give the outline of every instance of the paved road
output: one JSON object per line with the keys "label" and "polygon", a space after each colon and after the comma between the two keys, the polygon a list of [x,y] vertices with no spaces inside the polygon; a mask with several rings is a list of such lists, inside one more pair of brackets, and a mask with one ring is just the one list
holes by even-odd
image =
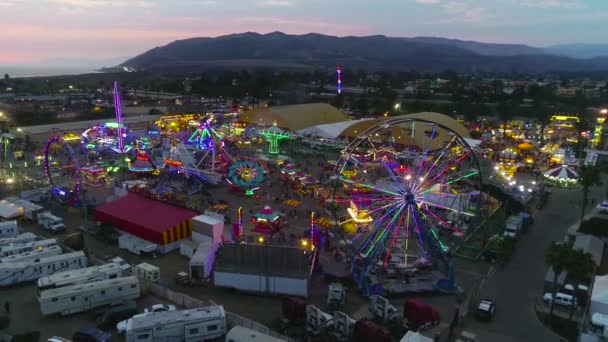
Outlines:
{"label": "paved road", "polygon": [[[580,203],[582,195],[580,189],[553,189],[553,193],[547,206],[536,214],[535,223],[521,239],[517,245],[517,249],[510,261],[503,269],[498,269],[487,280],[481,290],[481,296],[493,298],[497,301],[497,313],[495,318],[491,323],[485,324],[472,319],[468,321],[465,329],[476,333],[482,342],[489,341],[497,342],[506,341],[559,341],[560,337],[544,327],[537,317],[534,308],[535,301],[542,295],[544,275],[546,271],[545,258],[545,253],[553,241],[563,239],[567,232],[568,228],[578,221],[580,214]],[[590,198],[603,199],[605,192],[603,186],[592,189]]]}

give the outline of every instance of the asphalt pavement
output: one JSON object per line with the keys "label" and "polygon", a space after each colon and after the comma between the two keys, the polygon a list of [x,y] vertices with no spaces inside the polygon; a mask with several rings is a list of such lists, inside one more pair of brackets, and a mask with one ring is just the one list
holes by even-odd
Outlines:
{"label": "asphalt pavement", "polygon": [[[535,222],[521,238],[511,259],[504,267],[498,267],[490,271],[479,292],[479,298],[487,297],[496,300],[497,312],[492,322],[483,323],[470,318],[466,323],[465,330],[475,333],[481,342],[490,341],[496,342],[509,341],[559,341],[563,339],[545,327],[539,320],[535,311],[535,304],[543,296],[543,286],[544,278],[547,267],[545,263],[545,253],[553,241],[563,240],[569,228],[578,222],[580,218],[582,192],[581,188],[571,189],[553,188],[551,197],[545,207],[536,213]],[[605,187],[600,186],[591,189],[589,199],[594,198],[596,202],[604,199]],[[591,211],[593,206],[589,205],[587,210]]]}

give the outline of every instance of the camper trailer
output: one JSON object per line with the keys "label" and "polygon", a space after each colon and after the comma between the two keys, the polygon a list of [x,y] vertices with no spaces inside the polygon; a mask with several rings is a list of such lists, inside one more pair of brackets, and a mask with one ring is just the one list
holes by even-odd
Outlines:
{"label": "camper trailer", "polygon": [[237,325],[228,331],[225,338],[225,342],[254,342],[258,341],[271,342],[283,342],[287,341],[282,339],[276,338],[271,336],[242,326]]}
{"label": "camper trailer", "polygon": [[62,250],[60,246],[55,245],[31,251],[13,255],[8,256],[0,258],[0,263],[14,263],[34,261],[34,260],[47,257],[58,255],[62,254]]}
{"label": "camper trailer", "polygon": [[32,281],[36,280],[42,277],[50,275],[60,271],[79,269],[87,266],[87,259],[83,252],[82,251],[52,256],[35,260],[36,261],[13,263],[0,263],[0,286],[8,286],[20,283]]}
{"label": "camper trailer", "polygon": [[45,211],[44,207],[23,199],[16,198],[9,201],[18,206],[23,208],[24,212],[24,216],[26,220],[33,222],[37,221],[37,214]]}
{"label": "camper trailer", "polygon": [[47,211],[37,214],[37,220],[40,227],[44,229],[53,233],[58,233],[66,229],[64,225],[63,219],[54,215]]}
{"label": "camper trailer", "polygon": [[14,244],[4,247],[0,247],[0,258],[19,254],[42,249],[52,246],[57,246],[57,239],[46,239],[44,240],[35,241],[21,244]]}
{"label": "camper trailer", "polygon": [[143,263],[133,266],[133,275],[137,276],[139,279],[144,280],[150,282],[158,282],[160,279],[160,269],[157,267],[147,263]]}
{"label": "camper trailer", "polygon": [[16,221],[7,221],[3,222],[0,222],[0,238],[11,238],[15,237],[19,235],[19,230]]}
{"label": "camper trailer", "polygon": [[38,279],[37,285],[39,290],[44,290],[66,286],[88,283],[98,281],[118,278],[123,276],[123,271],[119,265],[113,263],[103,264],[104,265],[93,266],[76,270],[60,272]]}
{"label": "camper trailer", "polygon": [[142,239],[130,234],[124,233],[119,238],[119,248],[127,250],[132,253],[139,255],[146,254],[150,254],[155,253],[159,246],[155,244]]}
{"label": "camper trailer", "polygon": [[7,246],[9,246],[15,244],[20,244],[35,241],[36,237],[36,235],[32,233],[28,232],[27,233],[23,233],[18,235],[14,237],[6,238],[0,238],[0,248]]}
{"label": "camper trailer", "polygon": [[89,310],[98,307],[131,301],[140,297],[140,291],[139,280],[133,276],[100,281],[83,284],[79,284],[41,291],[38,296],[38,300],[42,314],[47,315],[58,313],[65,315]]}
{"label": "camper trailer", "polygon": [[45,188],[35,189],[21,192],[20,197],[21,199],[33,202],[39,202],[47,200],[49,197],[49,189],[50,188],[46,187]]}
{"label": "camper trailer", "polygon": [[153,313],[140,317],[135,316],[127,323],[126,338],[126,342],[142,342],[163,341],[171,339],[181,341],[202,341],[209,340],[223,336],[227,329],[225,312],[223,306],[211,306],[186,310]]}

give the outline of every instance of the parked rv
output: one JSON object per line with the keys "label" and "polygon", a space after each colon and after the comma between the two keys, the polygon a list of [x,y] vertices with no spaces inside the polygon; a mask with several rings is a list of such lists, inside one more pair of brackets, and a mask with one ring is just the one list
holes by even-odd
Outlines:
{"label": "parked rv", "polygon": [[193,309],[168,312],[154,313],[149,314],[142,317],[134,316],[127,325],[126,334],[126,342],[147,342],[167,340],[170,337],[176,340],[195,341],[200,341],[209,340],[223,336],[226,332],[226,318],[223,306],[212,306]]}
{"label": "parked rv", "polygon": [[25,243],[19,244],[14,244],[4,247],[0,247],[0,257],[5,257],[19,254],[42,249],[52,246],[57,246],[57,239],[45,239],[47,240],[42,240]]}
{"label": "parked rv", "polygon": [[38,300],[42,314],[47,315],[58,313],[65,315],[89,310],[98,307],[131,301],[140,297],[140,293],[139,280],[133,276],[127,277],[100,281],[84,284],[73,285],[54,289],[51,289],[40,292]]}
{"label": "parked rv", "polygon": [[79,269],[55,273],[55,274],[38,279],[37,284],[39,290],[43,290],[78,284],[88,283],[96,281],[112,279],[118,278],[124,275],[119,265],[112,263],[106,264]]}
{"label": "parked rv", "polygon": [[65,225],[64,227],[63,219],[54,215],[47,211],[37,214],[37,220],[40,227],[52,233],[57,233],[61,232],[65,230]]}
{"label": "parked rv", "polygon": [[157,267],[147,263],[142,263],[137,265],[133,266],[133,275],[137,276],[139,279],[151,282],[158,282],[160,279],[160,269]]}
{"label": "parked rv", "polygon": [[34,260],[47,257],[58,255],[62,254],[62,250],[60,246],[54,245],[55,246],[50,246],[22,253],[12,255],[0,258],[0,263],[13,263],[34,261]]}
{"label": "parked rv", "polygon": [[6,263],[0,263],[0,286],[8,286],[25,282],[34,281],[42,277],[50,275],[60,271],[79,269],[87,266],[87,259],[83,252],[79,251],[77,252],[62,254],[38,259],[33,261],[16,263],[12,262]]}
{"label": "parked rv", "polygon": [[36,240],[36,235],[32,233],[28,232],[17,235],[16,237],[0,238],[0,248],[11,245],[15,244],[19,244],[31,242]]}
{"label": "parked rv", "polygon": [[0,238],[13,238],[19,235],[19,231],[18,226],[16,221],[3,221],[5,222],[0,222]]}
{"label": "parked rv", "polygon": [[154,253],[158,249],[158,245],[147,241],[130,234],[124,233],[119,238],[119,248],[127,250],[132,253],[139,255],[145,254],[150,254]]}
{"label": "parked rv", "polygon": [[20,197],[22,199],[33,202],[39,202],[48,200],[49,196],[49,188],[44,187],[46,188],[35,189],[21,192]]}

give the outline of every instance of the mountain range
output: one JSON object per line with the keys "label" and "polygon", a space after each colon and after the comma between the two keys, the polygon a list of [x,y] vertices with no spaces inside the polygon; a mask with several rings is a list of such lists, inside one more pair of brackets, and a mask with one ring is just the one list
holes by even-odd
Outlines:
{"label": "mountain range", "polygon": [[292,69],[330,69],[340,65],[350,69],[437,72],[448,70],[460,72],[519,72],[532,73],[556,71],[583,72],[596,71],[608,71],[608,45],[561,45],[544,48],[533,47],[521,44],[497,44],[432,37],[416,37],[412,38],[388,37],[380,35],[357,37],[353,36],[339,37],[313,33],[301,35],[292,35],[279,32],[264,34],[248,32],[210,38],[206,37],[178,40],[161,47],[157,47],[126,61],[117,67],[139,70],[148,70],[228,68],[236,69],[251,68]]}

